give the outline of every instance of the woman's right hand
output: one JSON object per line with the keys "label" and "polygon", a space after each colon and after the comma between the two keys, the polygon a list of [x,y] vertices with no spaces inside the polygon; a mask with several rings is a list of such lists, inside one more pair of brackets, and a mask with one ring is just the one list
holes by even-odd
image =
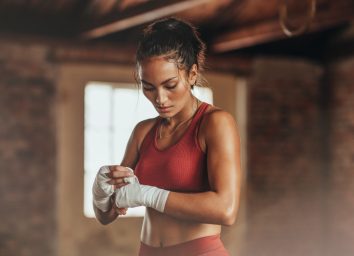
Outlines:
{"label": "woman's right hand", "polygon": [[115,203],[115,195],[114,193],[111,197],[111,201],[112,207],[117,214],[120,215],[126,215],[128,209],[126,208],[118,208],[116,204]]}
{"label": "woman's right hand", "polygon": [[114,192],[114,187],[110,184],[107,183],[110,181],[110,177],[106,176],[111,172],[107,166],[102,166],[97,173],[92,187],[93,200],[93,204],[99,209],[104,212],[105,212],[110,209],[109,208],[109,204],[110,196],[115,193]]}

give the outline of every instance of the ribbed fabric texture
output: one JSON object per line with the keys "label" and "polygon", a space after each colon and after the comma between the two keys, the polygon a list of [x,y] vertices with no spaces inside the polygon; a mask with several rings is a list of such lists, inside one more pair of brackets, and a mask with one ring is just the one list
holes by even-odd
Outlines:
{"label": "ribbed fabric texture", "polygon": [[165,247],[152,247],[141,242],[141,244],[139,252],[139,256],[200,256],[229,256],[229,254],[225,248],[221,240],[219,235],[212,236],[208,236],[199,238],[179,244]]}
{"label": "ribbed fabric texture", "polygon": [[179,140],[174,144],[163,150],[158,149],[157,144],[157,132],[162,120],[160,117],[145,137],[140,150],[140,157],[135,170],[135,175],[138,177],[141,184],[154,186],[172,191],[181,192],[199,192],[206,191],[210,189],[207,172],[206,154],[200,148],[197,141],[197,132],[203,115],[209,104],[203,102],[199,107],[188,128]]}

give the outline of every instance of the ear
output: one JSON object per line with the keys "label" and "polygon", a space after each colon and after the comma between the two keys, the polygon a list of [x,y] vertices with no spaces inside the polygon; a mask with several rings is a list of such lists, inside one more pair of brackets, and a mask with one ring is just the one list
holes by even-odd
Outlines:
{"label": "ear", "polygon": [[191,86],[192,86],[196,83],[198,74],[198,68],[196,64],[193,64],[189,72],[189,74],[188,81]]}

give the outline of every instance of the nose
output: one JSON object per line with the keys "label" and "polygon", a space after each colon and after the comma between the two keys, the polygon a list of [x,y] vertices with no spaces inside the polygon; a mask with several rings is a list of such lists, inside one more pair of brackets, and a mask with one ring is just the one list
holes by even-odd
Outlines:
{"label": "nose", "polygon": [[165,90],[159,89],[161,90],[157,90],[156,98],[155,99],[156,103],[160,106],[164,106],[164,105],[167,101],[167,96],[165,92],[163,91]]}

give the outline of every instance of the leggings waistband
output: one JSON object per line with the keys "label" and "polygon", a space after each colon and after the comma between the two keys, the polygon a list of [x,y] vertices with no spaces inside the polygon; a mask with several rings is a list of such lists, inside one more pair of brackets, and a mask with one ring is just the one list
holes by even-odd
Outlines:
{"label": "leggings waistband", "polygon": [[163,247],[154,247],[147,245],[142,242],[140,247],[139,256],[188,256],[206,255],[221,256],[227,256],[229,255],[224,247],[223,243],[220,239],[220,235],[214,235],[212,236],[208,236],[195,239],[175,245]]}

